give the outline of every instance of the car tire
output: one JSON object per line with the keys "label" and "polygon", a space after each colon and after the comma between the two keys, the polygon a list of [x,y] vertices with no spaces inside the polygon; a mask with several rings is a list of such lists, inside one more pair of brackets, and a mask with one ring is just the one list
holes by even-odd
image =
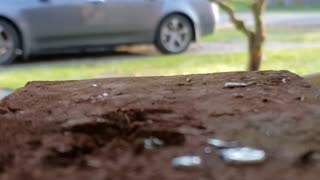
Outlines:
{"label": "car tire", "polygon": [[194,38],[193,24],[192,23],[188,18],[182,15],[178,14],[174,14],[167,17],[161,22],[159,27],[158,27],[155,39],[155,45],[160,52],[166,54],[178,54],[186,51],[189,47]]}
{"label": "car tire", "polygon": [[17,57],[20,51],[20,44],[19,35],[18,33],[12,25],[5,21],[0,19],[0,65],[6,65],[12,63]]}

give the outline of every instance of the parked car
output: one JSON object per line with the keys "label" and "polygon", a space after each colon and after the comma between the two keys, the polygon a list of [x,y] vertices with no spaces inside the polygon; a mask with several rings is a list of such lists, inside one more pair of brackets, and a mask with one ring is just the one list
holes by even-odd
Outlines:
{"label": "parked car", "polygon": [[202,36],[213,33],[215,25],[215,19],[213,9],[208,0],[0,0],[0,64],[8,64],[14,61],[18,56],[27,57],[31,55],[48,52],[53,50],[58,51],[70,48],[74,49],[77,48],[81,49],[90,47],[124,45],[143,43],[153,43],[158,48],[160,52],[167,54],[174,54],[184,52],[192,42],[197,40]]}

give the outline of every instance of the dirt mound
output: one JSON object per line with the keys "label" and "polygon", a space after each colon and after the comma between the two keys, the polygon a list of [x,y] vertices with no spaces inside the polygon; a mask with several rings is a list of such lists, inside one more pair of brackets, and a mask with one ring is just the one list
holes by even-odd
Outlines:
{"label": "dirt mound", "polygon": [[[166,77],[120,78],[59,82],[33,82],[3,100],[0,105],[0,179],[7,180],[85,180],[89,179],[96,180],[116,179],[159,180],[177,179],[222,180],[232,179],[259,180],[279,179],[284,180],[318,180],[320,176],[320,108],[319,91],[301,78],[287,71],[275,72],[244,72]],[[218,156],[220,150],[207,144],[207,140],[212,138],[235,141],[242,145],[261,149],[267,153],[267,159],[259,164],[251,165],[230,165]],[[196,157],[197,166],[182,169],[174,167],[171,160],[180,156],[191,156]],[[228,87],[224,86],[229,82]]]}

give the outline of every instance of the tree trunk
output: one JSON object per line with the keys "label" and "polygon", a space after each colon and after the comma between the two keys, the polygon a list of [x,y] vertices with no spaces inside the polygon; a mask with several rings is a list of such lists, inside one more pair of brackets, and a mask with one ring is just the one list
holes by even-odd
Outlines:
{"label": "tree trunk", "polygon": [[265,24],[264,26],[262,15],[266,7],[267,1],[268,0],[255,0],[255,1],[252,5],[252,9],[255,25],[255,32],[251,33],[248,35],[249,47],[249,65],[248,70],[251,71],[256,71],[260,69],[261,62],[263,57],[263,47],[265,40]]}
{"label": "tree trunk", "polygon": [[248,70],[251,71],[256,71],[260,69],[261,63],[263,59],[263,50],[264,40],[263,35],[255,33],[252,33],[248,39],[249,51],[249,65]]}
{"label": "tree trunk", "polygon": [[255,30],[252,30],[248,27],[246,25],[244,21],[236,17],[235,11],[229,3],[227,3],[231,1],[225,0],[214,0],[221,8],[227,12],[230,17],[230,19],[237,29],[242,32],[247,36],[248,41],[249,65],[248,70],[251,71],[255,71],[259,70],[263,56],[263,47],[265,40],[265,26],[263,22],[262,14],[264,13],[267,3],[268,0],[254,0],[252,3],[251,9],[253,14],[255,24],[254,29]]}

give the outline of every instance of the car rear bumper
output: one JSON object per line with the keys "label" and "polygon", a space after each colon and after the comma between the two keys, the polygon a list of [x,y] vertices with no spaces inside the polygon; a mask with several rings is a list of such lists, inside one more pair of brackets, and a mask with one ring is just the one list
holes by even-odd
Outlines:
{"label": "car rear bumper", "polygon": [[201,14],[199,18],[200,20],[200,36],[203,36],[208,35],[214,33],[215,29],[219,16],[218,8],[216,5],[212,5],[212,4],[208,2],[206,6],[202,6],[201,9],[201,13],[198,14]]}

